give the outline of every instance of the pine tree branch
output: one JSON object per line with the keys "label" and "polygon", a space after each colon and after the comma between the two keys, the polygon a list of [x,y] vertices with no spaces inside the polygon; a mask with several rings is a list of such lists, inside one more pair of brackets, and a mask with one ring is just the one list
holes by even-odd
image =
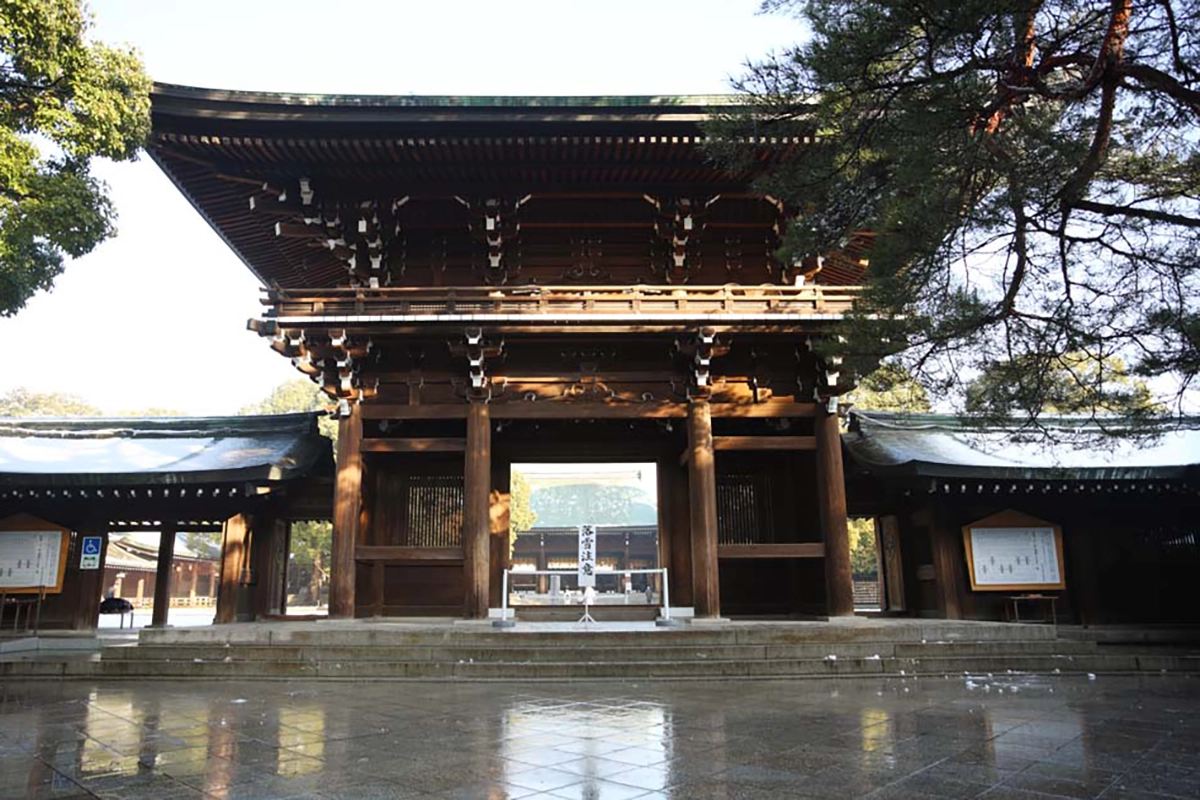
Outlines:
{"label": "pine tree branch", "polygon": [[1106,216],[1118,215],[1145,219],[1193,228],[1200,228],[1200,218],[1191,217],[1150,209],[1145,209],[1128,205],[1122,206],[1085,200],[1077,200],[1069,204],[1070,208],[1093,212]]}
{"label": "pine tree branch", "polygon": [[1127,63],[1116,66],[1116,73],[1124,77],[1129,77],[1150,88],[1159,90],[1176,100],[1186,105],[1195,113],[1200,115],[1200,91],[1189,88],[1167,73],[1145,64]]}

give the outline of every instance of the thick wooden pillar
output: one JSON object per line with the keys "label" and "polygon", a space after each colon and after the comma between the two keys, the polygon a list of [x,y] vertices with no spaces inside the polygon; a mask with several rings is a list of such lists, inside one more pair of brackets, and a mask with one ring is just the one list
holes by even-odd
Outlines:
{"label": "thick wooden pillar", "polygon": [[77,568],[80,560],[83,536],[98,536],[102,537],[99,564],[96,570],[79,570],[78,593],[70,619],[70,627],[74,630],[85,630],[96,629],[98,622],[99,604],[106,589],[105,581],[106,559],[108,542],[107,521],[94,521],[80,527],[76,535],[80,544],[76,549],[71,551],[72,563],[68,563],[68,576],[72,566]]}
{"label": "thick wooden pillar", "polygon": [[227,624],[236,621],[239,587],[243,570],[248,563],[249,527],[250,523],[246,515],[239,514],[227,520],[223,527],[223,532],[220,571],[217,577],[216,595],[217,599],[214,622],[218,624]]}
{"label": "thick wooden pillar", "polygon": [[822,408],[818,408],[814,422],[817,494],[817,502],[825,548],[824,556],[827,610],[829,616],[852,616],[854,612],[853,590],[846,513],[845,489],[839,423],[836,413],[828,413]]}
{"label": "thick wooden pillar", "polygon": [[487,618],[489,598],[489,569],[491,485],[491,437],[490,408],[485,402],[470,403],[468,412],[464,477],[463,550],[464,556],[465,616],[470,619]]}
{"label": "thick wooden pillar", "polygon": [[690,506],[690,522],[694,612],[696,617],[711,618],[720,616],[718,557],[718,544],[715,465],[710,406],[706,400],[696,400],[689,403],[688,420],[688,467]]}
{"label": "thick wooden pillar", "polygon": [[156,567],[156,576],[151,627],[165,627],[168,623],[168,618],[171,596],[171,589],[173,574],[173,558],[176,535],[176,524],[174,520],[164,520],[161,532]]}
{"label": "thick wooden pillar", "polygon": [[362,505],[362,419],[360,406],[354,405],[348,415],[340,420],[337,447],[337,472],[335,489],[330,581],[329,618],[353,618],[355,614],[355,551],[359,538],[359,528]]}
{"label": "thick wooden pillar", "polygon": [[489,607],[501,607],[503,571],[511,567],[510,529],[511,525],[511,494],[510,477],[511,465],[492,458],[491,463],[489,513],[490,538],[489,547]]}

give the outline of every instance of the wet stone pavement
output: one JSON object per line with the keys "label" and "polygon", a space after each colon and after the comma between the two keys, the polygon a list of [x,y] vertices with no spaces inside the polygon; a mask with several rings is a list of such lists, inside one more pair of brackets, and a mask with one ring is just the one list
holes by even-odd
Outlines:
{"label": "wet stone pavement", "polygon": [[609,800],[668,798],[767,800],[778,798],[986,798],[1008,800],[1060,797],[1126,800],[1200,795],[1200,677],[1079,677],[995,676],[819,681],[560,684],[498,684],[215,682],[12,682],[0,687],[0,798],[422,798]]}

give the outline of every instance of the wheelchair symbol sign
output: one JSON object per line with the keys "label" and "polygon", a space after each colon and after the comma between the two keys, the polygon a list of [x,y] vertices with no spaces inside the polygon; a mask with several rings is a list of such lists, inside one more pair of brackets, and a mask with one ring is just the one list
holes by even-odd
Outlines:
{"label": "wheelchair symbol sign", "polygon": [[83,537],[81,553],[80,569],[99,569],[99,565],[102,542],[102,537],[95,536]]}

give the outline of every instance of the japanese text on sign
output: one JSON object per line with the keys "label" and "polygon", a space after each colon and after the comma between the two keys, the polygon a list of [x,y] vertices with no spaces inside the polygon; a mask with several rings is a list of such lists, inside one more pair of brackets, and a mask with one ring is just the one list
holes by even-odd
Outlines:
{"label": "japanese text on sign", "polygon": [[580,588],[595,586],[596,557],[597,534],[595,525],[580,525],[579,530],[578,571],[578,584]]}

